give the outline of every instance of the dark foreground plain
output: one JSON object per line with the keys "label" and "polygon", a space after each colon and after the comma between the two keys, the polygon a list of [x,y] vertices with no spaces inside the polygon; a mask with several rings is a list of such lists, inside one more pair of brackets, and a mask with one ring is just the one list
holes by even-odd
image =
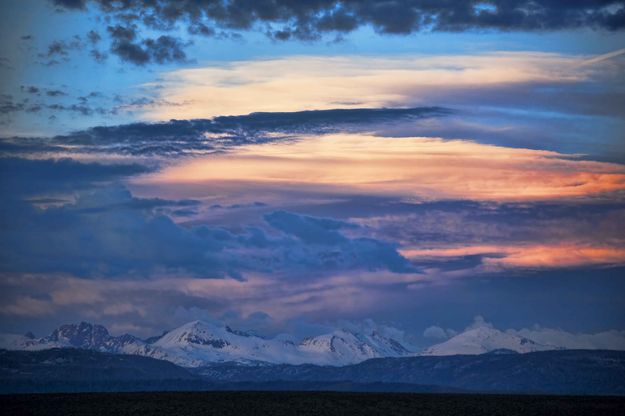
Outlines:
{"label": "dark foreground plain", "polygon": [[150,392],[146,393],[100,393],[0,395],[0,408],[5,415],[140,415],[243,415],[247,416],[262,415],[411,415],[437,416],[458,415],[468,416],[477,415],[523,416],[542,415],[580,415],[625,415],[625,397],[577,396],[489,395],[445,394],[377,393],[300,392]]}

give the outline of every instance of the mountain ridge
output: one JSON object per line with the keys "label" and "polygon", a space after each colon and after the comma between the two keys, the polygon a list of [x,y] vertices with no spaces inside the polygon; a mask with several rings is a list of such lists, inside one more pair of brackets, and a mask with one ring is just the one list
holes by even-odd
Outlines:
{"label": "mountain ridge", "polygon": [[169,361],[182,367],[193,368],[203,367],[209,364],[235,362],[242,365],[279,364],[301,365],[306,364],[342,366],[358,363],[375,358],[423,356],[444,356],[489,354],[496,355],[570,349],[563,345],[536,342],[528,337],[509,331],[501,331],[489,325],[476,325],[440,343],[420,351],[404,341],[401,331],[373,325],[336,329],[327,333],[295,341],[292,337],[278,336],[273,338],[263,337],[251,332],[238,330],[224,324],[196,320],[164,332],[158,336],[142,339],[129,334],[112,336],[104,326],[85,322],[61,325],[46,336],[37,339],[31,332],[23,336],[4,337],[2,344],[6,349],[32,351],[55,348],[77,348],[109,353],[137,355]]}
{"label": "mountain ridge", "polygon": [[247,332],[236,330],[228,326],[200,321],[192,321],[172,330],[164,332],[161,336],[149,338],[144,340],[129,334],[114,336],[110,335],[105,327],[84,322],[62,325],[47,336],[37,338],[24,336],[5,340],[5,348],[13,350],[38,350],[54,348],[79,348],[111,353],[137,355],[166,360],[184,367],[198,367],[210,362],[230,362],[251,363],[258,362],[298,364],[308,363],[324,365],[345,365],[360,362],[370,358],[394,356],[409,356],[415,354],[402,341],[386,336],[375,330],[359,332],[341,329],[314,337],[305,338],[299,343],[277,338],[266,338]]}

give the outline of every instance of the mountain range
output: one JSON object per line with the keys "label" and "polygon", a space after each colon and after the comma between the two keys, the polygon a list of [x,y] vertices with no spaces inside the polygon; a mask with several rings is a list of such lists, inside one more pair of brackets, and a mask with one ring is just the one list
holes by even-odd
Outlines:
{"label": "mountain range", "polygon": [[326,334],[306,338],[297,342],[284,337],[266,338],[250,333],[233,329],[228,326],[198,321],[193,321],[167,332],[160,336],[144,340],[128,334],[113,337],[105,327],[84,322],[60,326],[49,335],[38,339],[30,334],[24,336],[4,337],[3,347],[10,350],[23,350],[32,351],[56,348],[77,348],[117,354],[137,355],[169,361],[184,367],[199,367],[208,363],[221,362],[289,364],[301,364],[305,363],[340,366],[364,361],[371,358],[412,356],[415,352],[405,342],[384,334],[381,330],[375,328],[363,331],[352,331],[345,329],[339,329]]}
{"label": "mountain range", "polygon": [[234,329],[224,324],[193,321],[155,337],[143,339],[128,334],[112,336],[104,326],[84,322],[60,326],[47,336],[38,338],[30,333],[23,336],[2,336],[1,347],[10,350],[34,351],[55,348],[75,348],[115,354],[135,355],[169,361],[182,367],[199,368],[215,363],[234,363],[253,366],[272,364],[286,364],[295,365],[306,364],[340,366],[358,363],[375,358],[394,358],[418,356],[437,356],[522,353],[568,349],[566,345],[540,343],[516,333],[504,332],[487,325],[470,328],[439,344],[420,350],[406,342],[400,332],[373,325],[357,329],[337,329],[329,333],[297,340],[289,336],[267,338],[251,333]]}
{"label": "mountain range", "polygon": [[286,335],[268,338],[231,328],[227,325],[193,321],[155,337],[143,339],[127,334],[113,337],[105,327],[85,322],[63,325],[40,339],[31,334],[2,338],[4,350],[0,352],[0,392],[106,391],[163,390],[338,390],[346,391],[483,392],[578,394],[625,394],[625,351],[569,350],[564,346],[541,344],[516,333],[500,331],[487,325],[471,328],[441,343],[420,351],[403,341],[400,332],[370,325],[365,329],[337,329],[328,333],[296,341]]}
{"label": "mountain range", "polygon": [[420,355],[438,356],[457,355],[474,355],[505,350],[521,353],[565,349],[564,345],[542,344],[522,336],[501,331],[489,326],[479,326],[474,328],[470,328],[442,343],[430,347],[420,352]]}

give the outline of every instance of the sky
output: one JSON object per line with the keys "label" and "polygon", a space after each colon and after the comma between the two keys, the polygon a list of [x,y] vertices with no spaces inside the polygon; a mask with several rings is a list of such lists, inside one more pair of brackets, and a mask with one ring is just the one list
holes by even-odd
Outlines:
{"label": "sky", "polygon": [[432,345],[479,321],[522,333],[539,330],[545,339],[625,330],[625,3],[611,0],[375,1],[123,0],[0,0],[0,332],[45,334],[60,324],[84,320],[105,325],[111,332],[150,336],[198,318],[270,335],[286,332],[305,336],[349,323],[371,322],[401,329],[418,346]]}

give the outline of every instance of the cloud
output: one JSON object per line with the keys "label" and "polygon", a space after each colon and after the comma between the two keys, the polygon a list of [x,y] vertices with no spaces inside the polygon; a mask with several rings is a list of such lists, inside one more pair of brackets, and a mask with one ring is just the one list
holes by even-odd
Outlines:
{"label": "cloud", "polygon": [[[499,52],[468,55],[409,55],[377,57],[373,56],[293,56],[281,58],[245,61],[187,69],[178,69],[165,73],[159,98],[184,105],[173,107],[162,106],[143,113],[144,118],[156,120],[176,118],[201,118],[222,115],[236,115],[259,111],[275,112],[348,108],[413,107],[425,105],[466,106],[471,109],[481,106],[487,106],[586,114],[623,115],[617,104],[623,101],[620,76],[623,64],[621,60],[601,61],[594,65],[580,66],[589,56],[546,53],[516,52]],[[610,102],[602,104],[608,97]]]}
{"label": "cloud", "polygon": [[82,49],[83,45],[81,38],[77,35],[75,35],[69,40],[53,40],[48,46],[46,52],[38,54],[42,64],[48,66],[56,65],[60,63],[69,61],[69,55],[72,50],[78,50]]}
{"label": "cloud", "polygon": [[107,59],[108,55],[97,47],[102,38],[99,32],[94,30],[90,30],[86,36],[88,40],[91,45],[91,49],[89,53],[94,59],[96,62],[101,63]]}
{"label": "cloud", "polygon": [[109,34],[112,39],[111,52],[115,54],[123,61],[141,66],[151,63],[163,64],[173,62],[185,62],[187,58],[183,49],[184,45],[181,40],[170,36],[164,35],[154,39],[149,39],[138,40],[135,25],[127,26],[116,25],[107,27]]}
{"label": "cloud", "polygon": [[94,45],[98,43],[102,38],[100,34],[96,31],[95,30],[91,30],[87,33],[87,37],[90,43],[94,44]]}
{"label": "cloud", "polygon": [[133,207],[131,195],[123,189],[111,188],[80,194],[76,202],[39,211],[27,205],[15,203],[4,210],[3,217],[5,221],[11,220],[6,226],[1,240],[3,272],[22,272],[67,273],[84,277],[131,275],[147,276],[154,273],[184,271],[205,277],[222,277],[227,266],[223,265],[217,253],[224,247],[219,241],[219,230],[187,230],[176,225],[168,217],[149,215]]}
{"label": "cloud", "polygon": [[115,2],[104,0],[52,0],[56,6],[72,10],[85,10],[88,4],[93,4],[110,19],[122,22],[132,21],[141,23],[149,29],[161,31],[173,30],[178,24],[186,25],[190,33],[198,33],[209,36],[215,34],[215,27],[227,30],[255,30],[265,32],[269,37],[280,41],[295,39],[310,41],[320,39],[326,34],[339,35],[351,32],[361,27],[371,27],[380,34],[406,34],[425,31],[445,31],[458,32],[480,30],[521,31],[544,31],[568,29],[591,28],[607,30],[622,30],[625,26],[625,10],[621,2],[616,0],[587,0],[580,2],[555,1],[538,3],[528,0],[494,0],[486,2],[457,2],[453,1],[433,2],[425,0],[403,0],[388,2],[380,2],[365,0],[323,0],[312,2],[294,2],[286,0],[278,0],[270,2],[250,2],[242,0],[195,2],[178,2],[174,0]]}
{"label": "cloud", "polygon": [[100,182],[107,182],[120,180],[129,176],[147,172],[151,170],[143,165],[135,164],[117,164],[83,163],[68,158],[60,159],[40,159],[0,158],[0,188],[4,200],[62,191],[69,192],[84,190]]}
{"label": "cloud", "polygon": [[[87,117],[94,116],[114,116],[122,114],[133,114],[134,112],[164,105],[171,107],[179,104],[170,102],[151,96],[138,96],[124,97],[116,94],[112,98],[94,90],[87,95],[71,96],[66,92],[59,89],[53,89],[34,86],[20,86],[20,92],[28,95],[20,100],[4,93],[0,98],[0,115],[10,120],[10,114],[23,112],[30,113],[46,113],[55,118],[61,112],[76,113]],[[60,100],[63,96],[68,98]]]}
{"label": "cloud", "polygon": [[20,91],[25,92],[29,94],[38,94],[40,93],[40,89],[38,87],[34,86],[26,86],[22,85],[21,87],[20,85]]}
{"label": "cloud", "polygon": [[396,245],[368,238],[348,238],[338,231],[342,229],[358,227],[352,224],[329,218],[318,218],[282,211],[277,211],[263,216],[269,225],[281,231],[287,235],[296,237],[301,244],[291,245],[285,242],[284,246],[290,248],[282,255],[292,260],[296,264],[304,266],[307,270],[326,269],[352,270],[356,268],[362,268],[370,270],[377,270],[384,269],[399,273],[413,272],[416,270],[401,256],[397,254]]}
{"label": "cloud", "polygon": [[[420,108],[347,109],[285,113],[254,113],[242,116],[225,116],[209,119],[183,120],[155,123],[137,123],[115,126],[100,126],[50,138],[0,138],[0,150],[12,151],[18,154],[56,150],[60,152],[118,154],[140,156],[178,156],[206,154],[221,152],[230,148],[253,143],[264,143],[283,140],[292,140],[295,133],[325,132],[346,129],[366,129],[377,123],[387,123],[401,121],[413,121],[431,117],[444,117],[453,111],[438,107],[418,107]],[[76,104],[38,104],[40,111],[51,106],[57,111],[77,111],[86,116],[105,109],[89,104],[90,96],[80,97]],[[120,97],[116,111],[127,111],[137,108],[165,105],[172,106],[171,102],[148,98],[129,100]],[[15,102],[12,97],[4,97],[0,103],[0,112],[9,113],[29,110],[34,104],[22,101]]]}
{"label": "cloud", "polygon": [[438,326],[434,325],[427,328],[423,332],[423,337],[435,340],[445,340],[457,335],[457,332],[451,329],[444,329]]}
{"label": "cloud", "polygon": [[68,95],[63,91],[54,89],[52,90],[48,90],[46,91],[46,95],[50,97],[58,97]]}
{"label": "cloud", "polygon": [[[211,36],[226,37],[241,36],[238,31],[251,31],[262,32],[275,41],[301,40],[308,41],[319,41],[329,36],[338,39],[360,28],[372,28],[380,35],[407,35],[412,33],[437,31],[454,32],[481,31],[545,31],[579,29],[595,29],[607,31],[617,31],[625,28],[625,8],[619,0],[585,0],[581,2],[554,1],[538,3],[530,0],[493,0],[485,2],[458,2],[452,1],[434,2],[426,0],[401,0],[382,2],[367,0],[319,0],[312,2],[295,2],[288,0],[277,0],[270,2],[251,2],[244,0],[193,2],[181,2],[174,0],[112,2],[108,0],[49,0],[60,10],[87,11],[92,4],[114,28],[130,29],[133,33],[111,30],[111,51],[125,61],[138,65],[186,61],[185,44],[167,34],[138,41],[142,32],[155,33],[167,33],[183,27],[191,36]],[[100,51],[91,54],[98,59]]]}
{"label": "cloud", "polygon": [[625,48],[602,54],[586,60],[579,64],[580,66],[593,65],[599,63],[619,57],[625,53]]}
{"label": "cloud", "polygon": [[568,268],[598,265],[625,265],[625,249],[618,246],[619,241],[612,245],[602,245],[600,241],[589,244],[557,242],[551,245],[543,244],[529,244],[482,246],[467,246],[436,249],[404,249],[400,250],[403,255],[417,262],[434,259],[442,264],[461,257],[479,256],[482,264],[486,270],[497,271],[504,269],[517,268],[536,269],[545,268]]}
{"label": "cloud", "polygon": [[572,333],[560,329],[546,328],[537,325],[532,328],[524,328],[520,330],[508,329],[506,332],[528,338],[542,344],[561,346],[570,349],[596,349],[625,350],[625,331],[612,330],[589,334],[590,333]]}
{"label": "cloud", "polygon": [[52,314],[56,308],[47,301],[27,296],[22,296],[17,298],[11,299],[11,301],[7,303],[3,303],[0,307],[0,315],[21,316],[32,316],[39,317]]}
{"label": "cloud", "polygon": [[51,160],[33,160],[14,158],[0,159],[0,189],[5,196],[0,204],[3,233],[0,239],[0,273],[64,273],[85,277],[149,276],[167,273],[189,275],[206,278],[239,277],[246,272],[269,272],[305,275],[313,270],[317,274],[340,270],[391,270],[401,272],[413,271],[411,265],[398,254],[394,245],[373,239],[344,237],[337,230],[356,227],[350,224],[327,218],[316,218],[282,211],[267,215],[267,224],[274,229],[271,235],[259,227],[248,227],[237,233],[218,227],[201,226],[185,227],[176,224],[164,213],[175,209],[197,206],[200,202],[192,200],[171,201],[157,198],[135,198],[123,187],[111,184],[127,176],[147,172],[147,168],[134,164],[117,164],[81,163],[71,159]]}
{"label": "cloud", "polygon": [[[535,324],[532,328],[512,329],[503,330],[508,334],[514,335],[529,339],[540,344],[553,346],[558,348],[573,349],[596,349],[619,350],[625,350],[625,331],[619,330],[611,330],[598,332],[594,333],[570,332],[560,329],[543,327]],[[474,317],[473,322],[464,330],[466,331],[482,327],[496,329],[492,323],[488,322],[480,315]]]}
{"label": "cloud", "polygon": [[471,141],[416,137],[384,138],[361,134],[331,134],[318,136],[298,136],[299,140],[258,145],[252,144],[233,149],[227,154],[210,155],[210,163],[199,159],[172,166],[141,179],[138,183],[168,186],[194,183],[215,184],[231,183],[233,187],[251,183],[279,187],[285,190],[307,189],[311,192],[339,192],[357,194],[384,195],[425,200],[440,199],[466,199],[482,201],[540,201],[577,198],[587,198],[604,195],[617,194],[625,189],[625,168],[618,164],[580,160],[574,156],[547,151],[509,148],[479,144]]}
{"label": "cloud", "polygon": [[465,332],[466,331],[483,327],[488,328],[494,328],[494,327],[491,323],[486,321],[484,317],[480,315],[476,315],[473,319],[473,321],[470,325],[465,328]]}
{"label": "cloud", "polygon": [[[73,277],[45,274],[10,276],[0,279],[0,304],[8,305],[23,296],[41,300],[41,308],[31,310],[31,314],[16,314],[14,310],[0,311],[0,325],[3,329],[18,322],[26,329],[38,331],[40,327],[75,321],[78,317],[106,324],[132,324],[143,328],[146,335],[154,335],[194,319],[222,319],[236,328],[277,333],[287,330],[299,333],[325,331],[339,320],[360,320],[366,318],[383,303],[384,309],[398,309],[397,299],[415,296],[404,289],[402,282],[419,280],[418,275],[403,275],[401,280],[386,272],[371,272],[355,271],[314,277],[303,275],[299,279],[287,278],[275,273],[264,274],[249,273],[245,281],[230,279],[202,279],[179,276],[153,276],[149,279],[137,279],[125,277],[84,279]],[[119,315],[105,315],[102,310],[113,304]],[[340,327],[351,327],[353,323],[341,322]],[[125,304],[132,304],[135,309],[126,308]]]}
{"label": "cloud", "polygon": [[295,236],[305,243],[316,244],[344,244],[348,239],[338,232],[342,228],[357,226],[329,218],[317,218],[298,215],[283,211],[277,211],[270,214],[265,215],[265,219],[271,226],[284,232]]}
{"label": "cloud", "polygon": [[[572,245],[588,246],[623,245],[625,236],[623,231],[612,225],[625,220],[625,204],[619,200],[580,204],[575,201],[526,203],[481,203],[464,200],[418,201],[393,202],[385,197],[377,201],[361,202],[357,200],[348,205],[352,220],[371,231],[372,235],[385,236],[399,242],[405,250],[416,250],[411,254],[420,256],[421,261],[440,257],[442,261],[449,261],[455,257],[489,254],[508,251],[519,251],[540,245],[557,247],[565,242]],[[357,212],[353,206],[360,203],[368,206],[365,212]],[[326,212],[344,209],[341,205],[329,205]]]}

